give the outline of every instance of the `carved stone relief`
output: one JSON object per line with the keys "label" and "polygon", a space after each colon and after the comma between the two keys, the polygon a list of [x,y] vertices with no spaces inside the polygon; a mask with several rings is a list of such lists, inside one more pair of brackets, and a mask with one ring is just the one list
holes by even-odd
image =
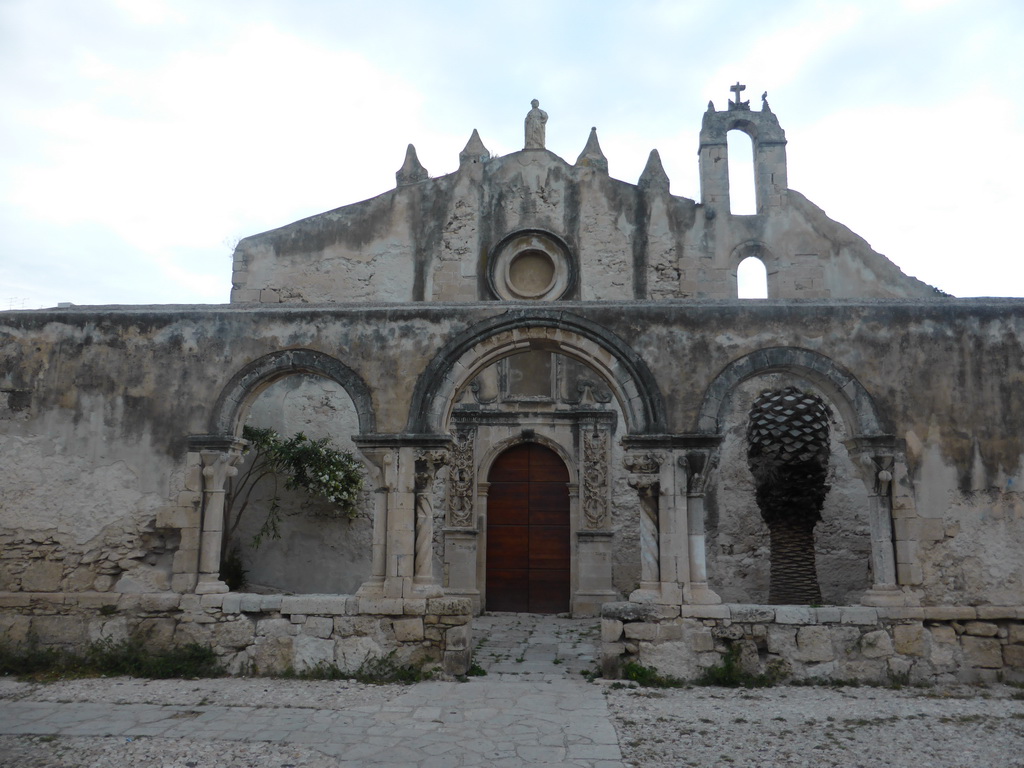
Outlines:
{"label": "carved stone relief", "polygon": [[454,442],[450,455],[448,494],[448,527],[472,527],[473,523],[474,468],[474,451],[476,430],[472,427],[458,430],[454,436]]}
{"label": "carved stone relief", "polygon": [[583,436],[583,522],[586,529],[594,530],[608,527],[608,499],[609,437],[606,431],[596,430],[585,432]]}

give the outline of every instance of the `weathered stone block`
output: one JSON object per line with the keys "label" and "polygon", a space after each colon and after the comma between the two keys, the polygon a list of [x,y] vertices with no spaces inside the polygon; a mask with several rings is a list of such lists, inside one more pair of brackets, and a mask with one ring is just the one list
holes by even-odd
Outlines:
{"label": "weathered stone block", "polygon": [[[376,642],[370,638],[362,636],[352,636],[344,638],[337,638],[334,642],[334,659],[339,668],[348,671],[355,671],[369,660],[385,656],[387,652]],[[315,640],[319,643],[330,642],[321,640]]]}
{"label": "weathered stone block", "polygon": [[865,634],[861,639],[861,652],[865,657],[870,659],[877,658],[886,658],[893,655],[893,645],[888,633],[883,630],[876,630]]}
{"label": "weathered stone block", "polygon": [[1008,626],[1008,643],[1019,643],[1024,644],[1024,624],[1012,624]]}
{"label": "weathered stone block", "polygon": [[682,625],[677,623],[663,623],[658,625],[658,641],[677,641],[683,639],[684,634]]}
{"label": "weathered stone block", "polygon": [[255,629],[253,624],[250,620],[242,618],[216,624],[213,629],[213,637],[216,644],[225,647],[239,649],[244,648],[252,644],[255,636]]}
{"label": "weathered stone block", "polygon": [[359,598],[359,613],[379,615],[402,615],[404,611],[404,602],[402,598],[382,598],[378,599],[366,598]]}
{"label": "weathered stone block", "polygon": [[230,593],[225,595],[222,604],[221,611],[226,614],[236,614],[240,612],[241,608],[242,595],[235,593]]}
{"label": "weathered stone block", "polygon": [[439,615],[472,615],[472,604],[471,600],[464,598],[443,597],[441,598],[431,598],[427,600],[426,612]]}
{"label": "weathered stone block", "polygon": [[425,598],[410,598],[405,600],[404,605],[404,615],[412,615],[421,616],[425,614],[427,602]]}
{"label": "weathered stone block", "polygon": [[602,618],[601,623],[601,636],[602,642],[609,643],[617,642],[622,638],[624,623],[616,619],[608,618]]}
{"label": "weathered stone block", "polygon": [[925,618],[928,620],[943,621],[963,621],[976,619],[977,615],[976,611],[973,607],[967,606],[930,606],[925,608]]}
{"label": "weathered stone block", "polygon": [[841,618],[840,608],[835,606],[824,606],[822,607],[812,609],[818,624],[839,623]]}
{"label": "weathered stone block", "polygon": [[309,616],[303,624],[302,633],[311,636],[321,638],[329,638],[333,632],[334,624],[333,618],[322,616]]}
{"label": "weathered stone block", "polygon": [[624,622],[643,621],[653,617],[656,611],[653,605],[645,603],[621,602],[607,603],[602,605],[602,617],[614,619]]}
{"label": "weathered stone block", "polygon": [[255,629],[256,636],[280,637],[290,636],[295,634],[299,631],[289,620],[282,618],[270,618],[268,619],[262,619],[256,622]]}
{"label": "weathered stone block", "polygon": [[796,660],[806,662],[820,662],[831,661],[834,657],[830,632],[827,626],[802,626],[796,633],[797,652],[793,655]]}
{"label": "weathered stone block", "polygon": [[791,657],[796,652],[796,634],[797,630],[786,626],[772,625],[767,626],[767,645],[769,652],[787,658]]}
{"label": "weathered stone block", "polygon": [[985,620],[1012,619],[1016,617],[1018,608],[1012,606],[983,605],[976,607],[977,615],[978,619]]}
{"label": "weathered stone block", "polygon": [[840,608],[840,620],[842,624],[862,625],[875,625],[878,621],[878,613],[876,609],[872,607],[854,606]]}
{"label": "weathered stone block", "polygon": [[1024,645],[1007,645],[1002,647],[1003,661],[1005,665],[1014,669],[1024,669]]}
{"label": "weathered stone block", "polygon": [[303,671],[313,669],[318,666],[335,664],[335,641],[328,639],[323,639],[306,635],[298,635],[293,639],[294,667],[297,671]]}
{"label": "weathered stone block", "polygon": [[265,595],[261,597],[261,605],[260,610],[263,612],[269,612],[280,611],[281,606],[283,599],[283,595]]}
{"label": "weathered stone block", "polygon": [[990,668],[1001,668],[1003,661],[1002,649],[998,640],[993,638],[986,638],[964,635],[961,639],[961,645],[963,650],[965,662],[971,667]]}
{"label": "weathered stone block", "polygon": [[60,589],[65,565],[61,562],[46,560],[38,560],[30,563],[26,568],[21,581],[22,590],[29,592],[54,592]]}
{"label": "weathered stone block", "polygon": [[294,666],[293,640],[289,637],[274,636],[263,639],[254,646],[250,654],[251,662],[254,667],[254,673],[263,674],[271,674],[282,673]]}
{"label": "weathered stone block", "polygon": [[180,601],[180,596],[172,593],[151,593],[140,595],[138,599],[138,607],[141,611],[154,613],[163,612],[174,611],[178,609]]}
{"label": "weathered stone block", "polygon": [[257,613],[262,611],[262,596],[257,594],[250,594],[246,593],[241,595],[239,610],[246,613]]}
{"label": "weathered stone block", "polygon": [[625,638],[632,640],[646,640],[651,641],[657,639],[658,635],[658,625],[653,623],[639,622],[625,624],[623,629]]}
{"label": "weathered stone block", "polygon": [[927,633],[923,626],[916,624],[911,625],[897,625],[893,627],[893,642],[895,651],[900,654],[912,656],[924,656],[927,649]]}
{"label": "weathered stone block", "polygon": [[141,621],[133,634],[138,639],[149,649],[162,650],[171,647],[177,623],[171,618],[153,618]]}
{"label": "weathered stone block", "polygon": [[775,621],[780,624],[809,625],[817,623],[813,608],[801,606],[779,606],[775,608]]}
{"label": "weathered stone block", "polygon": [[457,627],[453,627],[447,630],[444,635],[444,648],[446,651],[453,650],[462,650],[470,647],[471,637],[471,626],[467,624]]}
{"label": "weathered stone block", "polygon": [[968,621],[964,627],[965,633],[969,635],[981,637],[993,637],[997,636],[999,629],[997,625],[989,622],[973,621]]}
{"label": "weathered stone block", "polygon": [[694,652],[708,652],[713,651],[715,646],[714,639],[710,631],[704,630],[692,632],[690,635],[690,644]]}
{"label": "weathered stone block", "polygon": [[[396,641],[400,642],[416,642],[424,640],[424,627],[422,618],[402,618],[400,619],[395,619],[393,623]],[[449,633],[453,631],[449,629]]]}
{"label": "weathered stone block", "polygon": [[730,617],[734,622],[755,623],[768,623],[775,620],[776,609],[771,607],[754,605],[742,605],[739,604],[730,606]]}
{"label": "weathered stone block", "polygon": [[6,643],[15,646],[19,646],[27,642],[30,626],[30,618],[26,616],[16,615],[0,615],[0,642]]}

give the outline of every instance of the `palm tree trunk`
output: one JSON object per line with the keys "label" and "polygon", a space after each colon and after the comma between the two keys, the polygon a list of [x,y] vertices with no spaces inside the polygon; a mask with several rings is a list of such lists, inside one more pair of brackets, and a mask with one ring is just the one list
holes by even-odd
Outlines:
{"label": "palm tree trunk", "polygon": [[822,598],[816,571],[814,540],[814,519],[802,515],[793,517],[777,517],[769,523],[771,557],[769,604],[794,604],[798,605],[821,604]]}

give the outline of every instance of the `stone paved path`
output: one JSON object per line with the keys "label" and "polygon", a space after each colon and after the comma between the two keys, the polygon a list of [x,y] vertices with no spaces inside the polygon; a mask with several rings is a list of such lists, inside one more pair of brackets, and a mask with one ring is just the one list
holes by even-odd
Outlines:
{"label": "stone paved path", "polygon": [[474,628],[480,643],[475,660],[488,673],[460,683],[431,681],[396,690],[397,695],[384,701],[330,709],[274,706],[270,696],[266,705],[233,706],[134,704],[0,700],[0,735],[39,735],[49,737],[117,737],[123,739],[161,738],[200,741],[262,742],[299,746],[336,758],[338,766],[416,766],[420,768],[460,768],[472,766],[574,766],[598,768],[621,768],[623,762],[602,687],[589,683],[581,672],[593,669],[597,630],[595,622],[528,615],[481,616]]}

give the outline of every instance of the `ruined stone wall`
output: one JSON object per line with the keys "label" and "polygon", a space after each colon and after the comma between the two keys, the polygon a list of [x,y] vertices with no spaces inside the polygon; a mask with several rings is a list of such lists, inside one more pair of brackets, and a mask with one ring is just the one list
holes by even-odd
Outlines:
{"label": "ruined stone wall", "polygon": [[467,302],[493,299],[487,274],[496,248],[508,234],[531,229],[547,231],[567,243],[580,278],[567,298],[600,301],[643,299],[725,299],[737,297],[736,267],[746,255],[762,259],[769,273],[769,298],[929,298],[936,290],[907,275],[858,236],[795,191],[782,190],[776,203],[756,215],[739,216],[668,193],[667,187],[638,186],[611,178],[605,170],[571,165],[546,150],[529,150],[463,165],[455,173],[407,184],[373,198],[241,240],[234,254],[232,302],[293,303],[401,302],[416,301]]}
{"label": "ruined stone wall", "polygon": [[[11,312],[0,315],[0,353],[6,362],[0,378],[0,447],[6,466],[0,478],[0,581],[13,591],[188,590],[198,545],[199,457],[187,451],[188,436],[209,434],[216,399],[241,368],[270,353],[299,346],[339,358],[371,389],[376,432],[401,435],[408,427],[416,382],[448,340],[506,312],[494,302],[472,305],[306,309],[295,307],[148,308]],[[701,405],[713,380],[732,363],[770,348],[789,347],[819,354],[856,378],[875,403],[883,431],[896,439],[903,458],[893,482],[893,513],[899,581],[929,605],[1019,604],[1024,588],[1023,434],[1014,426],[1024,423],[1024,305],[1017,300],[933,300],[929,301],[836,303],[708,302],[680,311],[678,304],[562,303],[556,315],[565,320],[578,316],[608,330],[647,364],[663,403],[666,433],[702,432]],[[731,459],[716,482],[739,470]],[[724,434],[737,427],[735,416],[725,417]]]}
{"label": "ruined stone wall", "polygon": [[606,677],[618,677],[626,663],[637,663],[682,680],[694,680],[709,668],[721,666],[731,651],[741,672],[751,675],[769,675],[777,679],[870,682],[884,684],[941,684],[957,682],[1024,682],[1024,609],[988,606],[970,607],[897,608],[770,606],[731,604],[712,606],[646,606],[633,603],[607,604],[602,621],[602,670]]}
{"label": "ruined stone wall", "polygon": [[79,648],[93,641],[138,638],[154,651],[195,642],[212,648],[231,674],[300,672],[333,665],[344,671],[357,671],[364,662],[389,656],[397,664],[408,664],[427,669],[439,667],[449,674],[464,674],[469,666],[472,646],[470,601],[456,598],[371,600],[341,595],[315,595],[293,596],[242,593],[199,595],[166,593],[122,595],[96,592],[35,594],[0,592],[0,637],[17,646],[33,641],[43,647]]}

